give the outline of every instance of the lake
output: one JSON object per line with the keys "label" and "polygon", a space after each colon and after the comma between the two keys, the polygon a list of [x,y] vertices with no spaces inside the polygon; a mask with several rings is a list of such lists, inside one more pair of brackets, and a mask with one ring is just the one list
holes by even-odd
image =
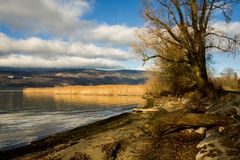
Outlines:
{"label": "lake", "polygon": [[118,115],[122,113],[129,112],[134,108],[139,106],[143,106],[145,102],[141,97],[113,96],[94,96],[72,95],[55,95],[51,94],[23,93],[20,91],[0,91],[0,150],[5,150],[29,144],[31,142],[53,134],[65,131],[84,125]]}

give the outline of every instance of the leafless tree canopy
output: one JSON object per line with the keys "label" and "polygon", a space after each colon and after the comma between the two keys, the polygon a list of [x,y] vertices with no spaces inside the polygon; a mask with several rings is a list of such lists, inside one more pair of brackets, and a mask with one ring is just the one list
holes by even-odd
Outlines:
{"label": "leafless tree canopy", "polygon": [[[238,3],[240,0],[145,0],[144,2],[143,0],[144,10],[143,16],[147,26],[145,30],[138,33],[141,43],[135,46],[136,51],[141,55],[144,61],[154,58],[158,58],[173,65],[181,63],[190,66],[195,76],[194,80],[195,80],[200,88],[208,86],[208,80],[206,68],[206,61],[208,57],[208,51],[214,49],[220,50],[224,52],[229,52],[236,53],[239,47],[240,38],[236,35],[229,35],[226,33],[217,31],[212,27],[210,22],[213,17],[221,13],[227,23],[231,20],[232,6]],[[168,56],[173,55],[175,56]]]}

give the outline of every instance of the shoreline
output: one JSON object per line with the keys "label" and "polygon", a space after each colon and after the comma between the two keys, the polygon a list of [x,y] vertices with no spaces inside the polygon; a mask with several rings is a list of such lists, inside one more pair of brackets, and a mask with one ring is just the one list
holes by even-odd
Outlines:
{"label": "shoreline", "polygon": [[[224,159],[231,157],[239,158],[238,152],[240,148],[236,139],[240,139],[240,125],[239,120],[230,116],[228,112],[232,113],[233,110],[224,110],[226,102],[230,101],[232,106],[240,102],[240,97],[229,94],[224,96],[215,103],[209,101],[206,107],[211,106],[205,114],[201,113],[193,113],[184,111],[186,108],[185,99],[180,99],[176,97],[162,97],[157,103],[161,103],[158,108],[153,107],[159,111],[150,112],[146,111],[125,113],[100,121],[95,122],[84,126],[78,127],[72,130],[50,136],[41,140],[33,142],[28,146],[6,151],[0,153],[0,160],[10,159],[27,160],[40,160],[44,159],[49,160],[67,160],[82,159],[86,160],[105,159],[147,160],[151,159],[158,160],[174,159],[185,160],[201,160],[206,157],[213,158],[218,158],[225,157]],[[227,152],[229,149],[234,150],[231,155]],[[226,109],[230,107],[226,105]],[[229,142],[234,145],[232,146]],[[233,138],[228,138],[233,136]]]}
{"label": "shoreline", "polygon": [[27,146],[31,145],[33,143],[40,141],[40,142],[44,140],[44,139],[48,139],[49,137],[53,137],[53,136],[65,134],[67,132],[71,132],[73,130],[78,129],[82,127],[85,127],[89,125],[93,124],[97,122],[99,122],[110,119],[111,118],[119,116],[123,114],[130,113],[131,113],[133,109],[129,109],[129,110],[124,112],[120,112],[111,116],[107,116],[101,119],[97,119],[89,122],[84,123],[86,124],[81,124],[72,128],[67,129],[65,130],[50,134],[44,136],[40,135],[35,140],[28,142],[23,143],[18,145],[7,146],[0,149],[0,155],[1,157],[1,152],[6,152],[10,151],[11,152],[13,150],[17,150],[19,148],[25,148]]}
{"label": "shoreline", "polygon": [[[0,160],[16,158],[21,156],[35,152],[47,150],[47,149],[60,144],[68,143],[71,141],[76,141],[77,139],[86,138],[95,134],[102,132],[106,129],[106,125],[113,122],[118,121],[130,115],[133,111],[130,112],[122,113],[119,115],[114,116],[103,120],[98,121],[88,124],[81,126],[76,127],[76,128],[51,135],[48,136],[42,139],[36,140],[37,141],[30,142],[30,144],[6,150],[0,151]],[[110,128],[107,129],[111,129],[111,126]]]}

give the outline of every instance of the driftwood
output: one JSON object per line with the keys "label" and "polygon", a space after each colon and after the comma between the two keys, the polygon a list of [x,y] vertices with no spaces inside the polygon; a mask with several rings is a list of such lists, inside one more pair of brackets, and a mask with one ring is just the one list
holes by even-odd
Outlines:
{"label": "driftwood", "polygon": [[154,108],[146,108],[148,109],[140,108],[136,108],[134,109],[133,110],[133,111],[138,112],[158,112],[159,110],[160,109]]}
{"label": "driftwood", "polygon": [[106,153],[105,157],[106,155],[105,159],[108,160],[115,160],[117,157],[117,155],[119,151],[121,148],[122,142],[118,140],[117,141],[103,145],[102,152],[105,152]]}
{"label": "driftwood", "polygon": [[235,120],[229,117],[214,115],[203,114],[185,113],[180,112],[176,113],[167,113],[159,115],[157,114],[150,120],[147,126],[148,131],[152,134],[157,135],[163,135],[177,131],[190,128],[196,129],[194,128],[204,127],[208,128],[216,126],[222,126],[236,122],[235,121]]}
{"label": "driftwood", "polygon": [[120,142],[117,142],[113,143],[113,144],[110,148],[108,154],[108,159],[111,160],[115,160],[117,156],[117,152],[118,152],[121,146],[121,143]]}

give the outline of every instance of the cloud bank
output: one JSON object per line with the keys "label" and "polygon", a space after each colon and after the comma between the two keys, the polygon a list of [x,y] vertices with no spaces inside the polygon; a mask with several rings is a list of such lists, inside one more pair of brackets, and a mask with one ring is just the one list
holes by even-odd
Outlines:
{"label": "cloud bank", "polygon": [[93,41],[100,41],[120,45],[128,45],[136,40],[135,33],[136,27],[130,28],[124,25],[115,25],[99,24],[93,21],[87,20],[82,20],[82,15],[91,10],[91,1],[81,0],[38,0],[40,1],[32,0],[0,0],[0,22],[4,24],[8,25],[15,30],[21,30],[25,31],[32,32],[32,34],[42,33],[46,33],[50,34],[54,37],[60,38],[59,37],[72,40]]}
{"label": "cloud bank", "polygon": [[24,55],[16,55],[12,54],[6,57],[0,57],[0,63],[2,67],[13,67],[11,66],[18,67],[26,67],[30,68],[34,67],[39,68],[95,68],[116,69],[120,69],[124,67],[122,64],[117,61],[113,60],[109,60],[100,58],[89,59],[78,57],[61,57],[50,58],[46,59],[46,58],[32,56]]}
{"label": "cloud bank", "polygon": [[84,44],[80,42],[68,42],[57,40],[43,40],[39,38],[34,37],[27,39],[21,39],[17,40],[9,37],[2,33],[0,33],[0,62],[1,66],[8,67],[12,66],[17,67],[61,67],[71,67],[102,68],[112,68],[114,69],[124,67],[120,62],[125,60],[127,61],[132,59],[134,55],[127,52],[119,49],[103,47],[98,47],[92,44]]}
{"label": "cloud bank", "polygon": [[[124,67],[122,61],[130,61],[134,58],[134,54],[126,50],[136,39],[135,35],[136,27],[129,27],[125,25],[111,25],[83,19],[82,16],[92,10],[94,2],[91,0],[23,0],[0,0],[0,25],[8,26],[12,30],[16,32],[23,32],[26,37],[17,39],[5,34],[4,32],[0,33],[0,66],[19,67],[88,67],[92,68],[96,67],[101,68],[119,68]],[[44,34],[50,35],[51,39],[43,39],[45,38],[37,35]]]}
{"label": "cloud bank", "polygon": [[31,56],[51,58],[51,57],[66,56],[72,56],[86,58],[102,58],[118,60],[128,60],[134,56],[125,51],[118,49],[114,48],[102,47],[98,47],[92,44],[84,44],[80,42],[67,42],[59,40],[43,40],[39,38],[35,37],[33,37],[26,39],[22,39],[16,40],[9,37],[2,33],[0,33],[0,55],[6,55],[15,54],[19,55],[22,54]]}

